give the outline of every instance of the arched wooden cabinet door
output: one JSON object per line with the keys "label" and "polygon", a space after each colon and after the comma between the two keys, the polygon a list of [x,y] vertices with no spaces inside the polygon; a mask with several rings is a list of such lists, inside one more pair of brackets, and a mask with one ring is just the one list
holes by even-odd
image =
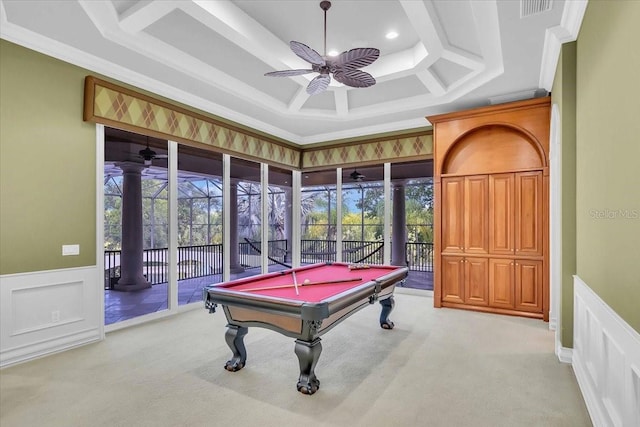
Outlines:
{"label": "arched wooden cabinet door", "polygon": [[435,262],[434,305],[542,318],[548,321],[548,184],[548,152],[550,121],[550,100],[549,97],[436,116],[427,118],[434,125],[434,178],[437,185],[434,230]]}

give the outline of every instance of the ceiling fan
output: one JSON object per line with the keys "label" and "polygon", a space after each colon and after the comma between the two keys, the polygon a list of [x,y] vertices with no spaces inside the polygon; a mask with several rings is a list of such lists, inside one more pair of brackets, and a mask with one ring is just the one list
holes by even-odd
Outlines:
{"label": "ceiling fan", "polygon": [[376,83],[375,78],[368,73],[358,69],[375,62],[381,53],[377,48],[356,48],[343,52],[333,59],[326,56],[326,19],[327,11],[331,6],[331,1],[320,1],[320,7],[324,12],[324,55],[321,55],[313,49],[302,43],[295,41],[290,42],[290,49],[298,56],[311,64],[311,69],[298,69],[269,72],[264,75],[268,76],[285,77],[307,74],[313,72],[320,73],[307,85],[306,92],[310,95],[319,94],[327,89],[331,80],[330,73],[338,82],[351,87],[369,87]]}
{"label": "ceiling fan", "polygon": [[150,149],[149,144],[149,136],[146,139],[146,147],[138,152],[140,158],[144,159],[144,165],[149,167],[154,159],[167,159],[169,155],[158,154],[154,151]]}
{"label": "ceiling fan", "polygon": [[353,181],[360,182],[364,180],[365,176],[357,171],[355,168],[354,170],[350,175],[350,176]]}

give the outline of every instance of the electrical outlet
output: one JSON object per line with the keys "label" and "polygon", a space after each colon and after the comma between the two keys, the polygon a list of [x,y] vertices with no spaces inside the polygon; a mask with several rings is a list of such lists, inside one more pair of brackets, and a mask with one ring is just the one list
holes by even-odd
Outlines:
{"label": "electrical outlet", "polygon": [[51,321],[52,323],[56,323],[60,321],[60,312],[59,310],[55,310],[51,312]]}

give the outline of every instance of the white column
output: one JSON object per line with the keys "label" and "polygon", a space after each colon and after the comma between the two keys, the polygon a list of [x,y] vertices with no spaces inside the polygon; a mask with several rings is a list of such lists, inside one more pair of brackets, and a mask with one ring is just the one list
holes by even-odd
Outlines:
{"label": "white column", "polygon": [[[223,281],[227,281],[230,279],[231,251],[231,234],[230,200],[231,188],[230,167],[231,159],[228,154],[223,154],[223,180],[222,184],[223,188],[223,267]],[[236,251],[236,263],[237,261],[237,249]],[[237,231],[236,234],[235,232],[237,243]]]}
{"label": "white column", "polygon": [[260,226],[261,234],[261,272],[264,274],[268,272],[269,264],[268,256],[269,230],[269,194],[268,165],[262,162],[260,165],[261,179],[261,207],[260,205],[261,213],[261,228]]}
{"label": "white column", "polygon": [[174,141],[168,141],[168,228],[169,232],[168,239],[168,249],[167,260],[169,268],[168,273],[168,310],[175,310],[178,306],[178,276],[177,272],[178,264],[178,255],[177,251],[178,245],[178,150],[178,143]]}
{"label": "white column", "polygon": [[336,171],[336,262],[342,262],[343,257],[342,244],[343,238],[342,215],[342,204],[343,200],[342,193],[342,168],[337,168]]}
{"label": "white column", "polygon": [[[96,283],[101,283],[105,280],[104,243],[104,188],[105,138],[104,125],[96,124],[96,226],[96,267],[97,278]],[[104,327],[105,323],[105,293],[103,290],[100,294],[100,306],[95,309],[100,313],[99,322],[99,333],[100,339],[105,339]]]}
{"label": "white column", "polygon": [[391,249],[393,245],[391,240],[392,230],[391,225],[392,207],[390,206],[391,196],[391,163],[384,163],[383,168],[384,168],[383,181],[383,240],[384,244],[383,251],[383,264],[387,265],[392,264],[391,259]]}
{"label": "white column", "polygon": [[549,329],[555,330],[555,345],[556,353],[559,357],[562,349],[562,318],[561,314],[562,300],[562,182],[562,158],[561,119],[558,104],[553,104],[551,115],[550,145],[549,156],[550,161],[549,182],[549,236],[550,298]]}
{"label": "white column", "polygon": [[293,207],[292,188],[284,188],[285,198],[284,226],[284,236],[287,242],[287,252],[285,255],[284,262],[290,264],[292,259],[292,236],[293,222],[292,224],[293,217],[292,213]]}
{"label": "white column", "polygon": [[291,265],[295,268],[300,266],[301,258],[301,180],[301,171],[292,171],[292,203],[291,214],[293,218],[291,234],[291,246],[289,249],[291,253]]}

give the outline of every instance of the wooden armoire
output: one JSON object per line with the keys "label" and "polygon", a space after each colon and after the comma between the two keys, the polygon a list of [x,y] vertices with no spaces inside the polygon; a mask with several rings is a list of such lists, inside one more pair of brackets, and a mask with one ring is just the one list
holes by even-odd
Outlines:
{"label": "wooden armoire", "polygon": [[428,117],[434,128],[434,189],[435,193],[434,232],[434,306],[449,307],[539,318],[549,321],[549,250],[548,246],[549,186],[549,167],[550,97],[535,99]]}

